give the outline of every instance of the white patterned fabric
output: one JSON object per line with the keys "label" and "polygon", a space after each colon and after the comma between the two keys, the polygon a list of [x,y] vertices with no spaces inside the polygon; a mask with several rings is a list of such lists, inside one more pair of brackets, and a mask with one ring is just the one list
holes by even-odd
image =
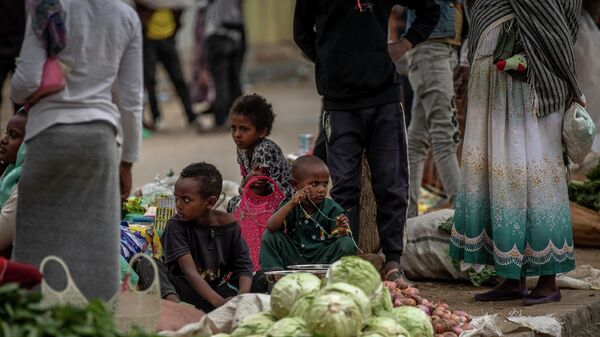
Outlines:
{"label": "white patterned fabric", "polygon": [[493,54],[503,20],[494,22],[481,39],[473,59],[469,89],[469,102],[461,169],[461,181],[456,203],[455,222],[452,233],[450,253],[452,257],[462,261],[468,265],[495,265],[497,274],[502,277],[514,279],[534,275],[550,275],[569,271],[574,268],[573,245],[565,165],[563,160],[561,126],[563,113],[553,113],[543,117],[536,117],[533,111],[531,88],[527,83],[515,81],[507,74],[497,71],[493,63]]}

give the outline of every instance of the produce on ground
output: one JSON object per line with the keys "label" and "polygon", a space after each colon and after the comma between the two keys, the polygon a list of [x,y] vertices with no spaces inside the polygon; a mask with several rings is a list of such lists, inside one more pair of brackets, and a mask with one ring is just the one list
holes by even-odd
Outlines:
{"label": "produce on ground", "polygon": [[[448,304],[442,301],[433,303],[428,300],[421,297],[418,289],[413,287],[408,287],[400,290],[394,282],[384,281],[384,286],[390,291],[394,307],[400,308],[409,307],[413,307],[420,310],[430,318],[436,337],[446,337],[459,336],[462,331],[471,329],[471,318],[466,312],[458,310],[453,311],[449,309]],[[410,328],[401,323],[406,328],[412,333]]]}
{"label": "produce on ground", "polygon": [[247,337],[253,335],[261,335],[265,333],[277,320],[277,319],[272,313],[268,312],[262,312],[250,315],[243,319],[236,329],[231,335],[231,337]]}
{"label": "produce on ground", "polygon": [[308,330],[306,322],[302,319],[297,317],[286,317],[272,325],[265,333],[265,337],[312,337],[312,334]]}
{"label": "produce on ground", "polygon": [[403,327],[410,332],[411,337],[433,337],[434,334],[433,327],[429,318],[423,311],[415,307],[409,306],[401,306],[393,309],[385,314],[393,318]]}
{"label": "produce on ground", "polygon": [[366,318],[370,316],[372,312],[371,305],[369,299],[364,292],[360,289],[348,283],[339,282],[330,284],[321,290],[320,294],[324,294],[335,293],[344,294],[350,296],[355,302],[360,309],[363,317]]}
{"label": "produce on ground", "polygon": [[598,165],[586,175],[587,180],[582,182],[572,181],[568,186],[569,199],[577,204],[596,211],[600,211],[600,165]]}
{"label": "produce on ground", "polygon": [[306,295],[318,292],[321,286],[321,280],[315,275],[308,273],[295,273],[281,278],[273,287],[271,295],[271,310],[276,317],[280,319],[287,316],[295,303],[301,298]]}
{"label": "produce on ground", "polygon": [[392,310],[393,306],[391,294],[388,288],[387,287],[383,287],[381,293],[374,300],[372,306],[373,313],[376,314],[382,311],[388,311]]}
{"label": "produce on ground", "polygon": [[384,316],[371,316],[366,322],[361,337],[373,337],[377,336],[386,337],[413,337],[394,317]]}
{"label": "produce on ground", "polygon": [[100,300],[92,300],[85,308],[81,308],[65,305],[46,308],[40,305],[41,296],[21,289],[15,284],[8,284],[0,287],[0,337],[27,337],[32,336],[55,337],[71,336],[110,337],[152,337],[157,335],[147,334],[138,330],[125,334],[118,332],[112,314]]}
{"label": "produce on ground", "polygon": [[304,285],[299,285],[299,279],[304,279],[303,272],[285,276],[275,284],[274,289],[283,288],[295,288],[285,292],[281,290],[271,297],[271,307],[284,306],[279,322],[273,313],[264,313],[252,315],[245,319],[230,337],[277,337],[281,336],[292,337],[457,337],[462,331],[471,329],[469,315],[459,310],[451,311],[446,303],[440,302],[433,303],[421,297],[418,289],[411,287],[400,288],[395,282],[382,282],[379,274],[370,263],[357,257],[347,257],[333,264],[328,271],[326,286],[315,292],[312,285],[313,279],[307,278],[311,285],[307,291]]}
{"label": "produce on ground", "polygon": [[381,278],[378,272],[370,262],[356,256],[347,256],[342,258],[330,266],[327,275],[328,284],[340,282],[348,283],[362,289],[367,296],[372,299],[376,298],[376,293],[381,290]]}
{"label": "produce on ground", "polygon": [[317,295],[313,301],[311,309],[303,318],[307,323],[310,331],[317,336],[330,337],[359,337],[365,318],[361,308],[357,305],[357,301],[350,295],[333,292],[328,292],[330,293]]}
{"label": "produce on ground", "polygon": [[298,300],[293,306],[290,312],[290,316],[295,317],[305,317],[306,313],[311,310],[312,302],[316,296],[316,294],[308,294]]}

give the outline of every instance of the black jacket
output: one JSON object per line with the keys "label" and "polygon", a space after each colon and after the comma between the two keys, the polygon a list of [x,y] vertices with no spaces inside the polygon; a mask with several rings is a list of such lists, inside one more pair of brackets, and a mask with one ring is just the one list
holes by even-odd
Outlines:
{"label": "black jacket", "polygon": [[416,10],[418,18],[404,36],[414,45],[426,40],[439,20],[439,6],[432,0],[361,0],[360,7],[357,0],[297,0],[294,21],[294,40],[305,55],[316,64],[317,91],[323,96],[324,108],[328,110],[354,110],[397,101],[400,99],[399,82],[392,62],[387,51],[388,21],[393,5],[398,4]]}

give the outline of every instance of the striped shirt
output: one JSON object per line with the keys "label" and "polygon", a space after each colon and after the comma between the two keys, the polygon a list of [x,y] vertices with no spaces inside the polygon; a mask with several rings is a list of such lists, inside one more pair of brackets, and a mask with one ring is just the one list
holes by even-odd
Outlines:
{"label": "striped shirt", "polygon": [[476,0],[471,12],[472,18],[471,35],[469,41],[469,61],[472,62],[480,38],[486,28],[496,21],[508,15],[514,15],[519,29],[519,33],[529,60],[530,67],[530,83],[535,86],[536,97],[534,108],[537,116],[545,116],[550,113],[563,110],[568,98],[581,99],[582,93],[577,83],[575,72],[575,60],[573,48],[578,28],[578,21],[582,0]]}

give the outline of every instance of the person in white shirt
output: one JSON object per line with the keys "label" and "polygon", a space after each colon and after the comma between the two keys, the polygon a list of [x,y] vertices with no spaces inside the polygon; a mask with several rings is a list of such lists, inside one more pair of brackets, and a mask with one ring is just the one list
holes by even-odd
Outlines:
{"label": "person in white shirt", "polygon": [[[28,150],[19,184],[16,233],[13,260],[38,265],[46,255],[56,255],[66,262],[77,286],[87,298],[110,299],[119,289],[119,238],[120,200],[127,197],[131,188],[131,166],[139,159],[141,142],[143,78],[142,73],[142,29],[136,12],[121,0],[59,0],[65,13],[66,45],[56,58],[70,70],[65,76],[66,86],[61,91],[41,99],[30,109],[25,140]],[[23,104],[40,85],[46,55],[45,44],[36,37],[32,27],[32,17],[28,16],[25,38],[12,82],[12,99]],[[45,279],[51,286],[60,287],[65,275],[58,269],[46,268]],[[118,106],[114,104],[111,89],[114,84],[119,95]],[[118,145],[121,141],[120,165]]]}

